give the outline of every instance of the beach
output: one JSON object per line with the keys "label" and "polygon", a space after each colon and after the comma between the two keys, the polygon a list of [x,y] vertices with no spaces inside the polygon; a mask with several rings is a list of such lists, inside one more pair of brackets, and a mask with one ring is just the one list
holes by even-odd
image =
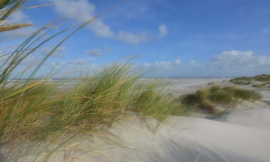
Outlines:
{"label": "beach", "polygon": [[[229,111],[229,113],[209,119],[198,117],[183,117],[175,116],[169,117],[168,121],[163,124],[156,130],[152,129],[151,124],[144,125],[138,118],[128,119],[116,122],[110,130],[120,142],[119,146],[115,146],[101,147],[102,142],[97,142],[96,146],[97,150],[84,155],[75,155],[68,158],[64,156],[66,161],[107,161],[124,162],[128,161],[157,162],[169,161],[186,162],[253,162],[265,162],[270,161],[270,157],[269,153],[270,147],[270,109],[269,100],[270,92],[262,90],[263,97],[261,101],[251,102],[245,101],[241,103],[235,108]],[[218,78],[197,79],[163,79],[164,83],[169,82],[168,87],[173,95],[182,94],[193,92],[206,85],[210,82],[220,83],[222,85],[228,85],[228,79]],[[83,142],[81,149],[94,147],[91,140]],[[156,123],[153,119],[152,123]]]}
{"label": "beach", "polygon": [[[117,149],[107,150],[108,158],[100,157],[99,161],[175,161],[192,162],[196,161],[201,162],[226,162],[230,161],[253,162],[265,162],[270,161],[270,157],[269,153],[270,147],[270,118],[269,91],[262,91],[264,97],[261,102],[253,103],[247,102],[239,105],[229,113],[212,119],[208,119],[189,117],[171,117],[168,122],[161,127],[156,133],[153,133],[137,121],[128,121],[113,129],[113,132],[119,136],[132,149]],[[181,93],[192,92],[203,86],[206,86],[208,82],[218,82],[223,85],[223,79],[171,79],[169,87],[174,93],[181,92]]]}

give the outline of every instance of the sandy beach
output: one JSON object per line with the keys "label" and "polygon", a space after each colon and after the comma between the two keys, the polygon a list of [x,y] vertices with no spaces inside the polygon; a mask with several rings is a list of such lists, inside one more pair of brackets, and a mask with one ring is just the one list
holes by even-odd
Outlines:
{"label": "sandy beach", "polygon": [[[270,147],[270,118],[269,91],[262,91],[264,98],[259,102],[253,103],[249,102],[245,102],[237,106],[237,108],[229,113],[213,119],[208,119],[188,117],[171,117],[167,123],[163,125],[161,129],[154,134],[152,133],[137,121],[128,121],[113,129],[113,132],[119,136],[131,149],[114,149],[106,151],[108,158],[100,157],[99,161],[159,161],[208,162],[226,162],[230,161],[247,162],[265,162],[270,161],[270,157],[269,153]],[[229,84],[223,83],[223,79],[173,79],[168,81],[172,84],[169,87],[173,93],[183,93],[192,92],[207,84],[209,82],[218,82],[221,84]]]}
{"label": "sandy beach", "polygon": [[[111,147],[99,150],[97,154],[80,156],[76,160],[89,161],[111,161],[124,162],[128,161],[157,162],[171,161],[184,162],[257,162],[266,162],[270,161],[270,157],[269,153],[270,147],[270,108],[269,101],[270,91],[261,91],[264,96],[262,100],[254,103],[250,102],[244,102],[238,105],[235,109],[224,115],[211,119],[188,117],[171,117],[156,133],[150,130],[137,119],[123,121],[115,125],[111,130],[121,141],[122,147]],[[224,79],[167,79],[163,82],[169,82],[169,88],[174,95],[179,94],[183,94],[195,91],[211,82],[223,84],[230,84]],[[85,143],[83,147],[88,147]]]}
{"label": "sandy beach", "polygon": [[[60,159],[64,161],[83,161],[90,162],[94,161],[107,162],[132,162],[163,162],[167,161],[174,162],[249,162],[266,162],[270,161],[270,156],[269,152],[270,148],[270,91],[262,90],[263,97],[261,101],[251,102],[244,101],[238,105],[235,109],[231,109],[229,113],[209,119],[201,117],[170,117],[167,122],[162,125],[157,131],[153,131],[148,127],[140,122],[140,120],[136,118],[124,120],[116,123],[110,130],[120,140],[120,146],[115,146],[103,147],[101,142],[97,142],[94,146],[92,140],[86,140],[81,144],[80,149],[98,148],[97,151],[90,152],[82,155],[80,153],[66,156],[66,151],[63,151],[59,157],[52,161],[59,161]],[[168,83],[168,89],[175,96],[195,91],[211,82],[218,83],[222,85],[229,85],[228,79],[216,78],[208,79],[163,79],[163,83]],[[252,87],[243,87],[252,89]]]}

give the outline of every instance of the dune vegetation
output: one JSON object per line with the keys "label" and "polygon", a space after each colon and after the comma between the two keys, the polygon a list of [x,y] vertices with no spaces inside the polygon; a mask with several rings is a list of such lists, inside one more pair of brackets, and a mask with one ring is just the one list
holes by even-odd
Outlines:
{"label": "dune vegetation", "polygon": [[185,105],[189,107],[194,107],[214,114],[218,113],[217,105],[221,105],[230,108],[234,107],[236,104],[244,100],[252,101],[256,101],[261,99],[262,95],[259,92],[252,90],[245,89],[234,86],[228,86],[222,87],[219,85],[215,85],[208,88],[206,87],[202,88],[194,93],[184,95],[179,98],[178,101]]}
{"label": "dune vegetation", "polygon": [[[151,80],[145,81],[140,80],[142,72],[135,73],[131,64],[124,62],[116,62],[87,73],[83,72],[78,79],[74,82],[75,86],[71,88],[58,88],[68,86],[70,80],[65,78],[51,82],[49,80],[54,78],[59,71],[55,69],[43,76],[37,76],[38,72],[51,55],[70,37],[82,28],[97,19],[100,15],[91,19],[75,24],[70,25],[61,30],[53,30],[66,23],[72,18],[68,17],[56,20],[42,27],[24,40],[16,47],[5,49],[5,42],[11,41],[17,38],[10,38],[5,32],[10,31],[32,25],[27,23],[15,24],[10,24],[7,18],[14,12],[21,8],[28,0],[4,0],[0,2],[0,32],[1,36],[0,43],[2,45],[1,56],[4,60],[0,67],[0,151],[4,154],[7,161],[19,161],[24,158],[30,156],[26,161],[48,161],[57,154],[59,150],[68,146],[70,152],[75,152],[78,140],[84,135],[91,137],[95,136],[106,142],[111,144],[113,135],[107,130],[117,121],[128,118],[139,118],[143,123],[148,124],[151,119],[158,121],[153,128],[158,128],[159,124],[166,121],[167,117],[173,115],[181,115],[186,111],[185,107],[199,107],[216,114],[217,104],[229,105],[233,105],[243,100],[249,100],[254,101],[258,100],[262,97],[258,92],[239,88],[233,86],[220,88],[222,87],[215,85],[210,88],[204,88],[199,90],[195,93],[186,95],[181,97],[177,101],[168,95],[164,84],[160,82]],[[57,38],[59,43],[55,44],[48,53],[34,60],[24,69],[20,69],[20,72],[16,71],[23,61],[30,56],[39,52],[41,48]],[[83,154],[92,150],[84,150]],[[60,43],[58,36],[62,36]]]}
{"label": "dune vegetation", "polygon": [[[264,82],[260,84],[262,85],[258,85],[261,89],[263,86],[264,85],[268,83],[266,82],[270,82],[270,74],[260,74],[262,75],[257,75],[253,77],[239,77],[231,79],[230,82],[235,83],[233,84],[245,85],[249,85],[254,84],[254,81],[260,82]],[[253,87],[257,87],[256,85]]]}
{"label": "dune vegetation", "polygon": [[[111,141],[108,130],[114,122],[130,117],[136,117],[140,118],[142,122],[147,123],[149,119],[156,119],[158,122],[156,126],[165,121],[168,116],[174,114],[176,110],[179,114],[179,105],[173,101],[167,94],[163,84],[156,81],[151,81],[143,82],[139,80],[142,74],[132,72],[132,64],[115,62],[94,72],[84,74],[83,76],[76,80],[75,87],[66,89],[58,88],[69,82],[69,79],[62,79],[58,81],[49,82],[59,71],[53,70],[48,74],[41,77],[35,77],[37,73],[48,59],[62,43],[79,30],[97,18],[97,17],[79,24],[73,24],[62,30],[54,33],[54,29],[68,21],[64,18],[61,20],[56,20],[33,33],[14,49],[10,49],[1,53],[1,57],[6,59],[1,65],[0,80],[1,89],[0,94],[1,98],[0,105],[0,148],[8,161],[18,161],[27,156],[31,157],[30,161],[40,161],[42,156],[42,161],[49,160],[52,155],[72,141],[80,138],[82,134],[90,135],[97,134],[102,131],[102,139],[108,139],[107,142]],[[0,2],[1,20],[0,31],[2,35],[0,45],[11,39],[3,32],[5,32],[32,25],[30,24],[10,24],[7,19],[12,12],[16,12],[28,0],[5,0]],[[59,36],[66,34],[63,40],[53,47],[51,51],[44,57],[38,60],[40,61],[35,60],[19,73],[15,71],[25,59],[34,53],[39,51],[39,49]],[[21,80],[29,69],[32,69],[30,75],[22,81]]]}
{"label": "dune vegetation", "polygon": [[255,80],[263,82],[269,82],[270,80],[270,74],[263,74],[259,75],[256,75],[254,78]]}
{"label": "dune vegetation", "polygon": [[57,87],[65,81],[57,82],[37,81],[30,81],[27,85],[26,83],[18,84],[13,84],[9,87],[2,87],[1,95],[0,120],[1,124],[0,131],[1,142],[2,146],[9,145],[16,147],[15,140],[19,146],[20,142],[27,140],[34,145],[47,140],[56,140],[57,138],[64,139],[72,133],[74,135],[82,132],[91,133],[110,128],[113,122],[117,121],[126,117],[135,116],[139,117],[143,122],[147,122],[148,119],[153,118],[161,122],[165,120],[167,116],[172,115],[178,107],[168,96],[163,89],[157,90],[161,85],[157,82],[142,82],[138,81],[139,75],[133,75],[130,71],[131,66],[120,64],[113,64],[94,74],[88,77],[83,78],[76,82],[76,87],[68,90],[63,91]]}
{"label": "dune vegetation", "polygon": [[229,81],[235,84],[245,85],[249,85],[253,83],[252,82],[253,78],[251,77],[240,77],[232,79]]}
{"label": "dune vegetation", "polygon": [[258,89],[266,89],[270,88],[270,82],[268,82],[270,81],[266,82],[254,84],[252,86]]}

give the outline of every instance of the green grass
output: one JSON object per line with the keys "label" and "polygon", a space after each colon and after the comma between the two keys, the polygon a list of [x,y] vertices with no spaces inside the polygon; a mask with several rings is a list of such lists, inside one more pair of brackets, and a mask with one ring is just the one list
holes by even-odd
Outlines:
{"label": "green grass", "polygon": [[[107,131],[114,123],[122,119],[138,117],[147,125],[149,120],[154,119],[158,121],[155,126],[156,129],[160,123],[164,122],[169,115],[182,113],[178,103],[174,102],[172,98],[168,95],[163,85],[157,81],[150,81],[144,82],[139,80],[141,73],[136,73],[132,72],[132,66],[126,63],[116,63],[108,65],[104,68],[93,73],[84,75],[78,79],[74,88],[60,89],[60,85],[65,87],[69,80],[63,79],[57,82],[37,81],[35,76],[50,56],[71,36],[79,30],[93,21],[97,17],[77,25],[71,25],[54,33],[55,26],[59,26],[65,24],[69,18],[55,21],[43,27],[27,38],[18,46],[14,50],[2,51],[1,56],[8,56],[0,68],[0,84],[1,88],[0,93],[0,144],[7,161],[19,161],[26,156],[30,156],[30,161],[50,161],[52,157],[69,144],[76,143],[84,135],[99,137],[109,143],[111,142],[113,135]],[[19,73],[15,71],[23,60],[37,52],[43,47],[59,36],[66,34],[60,43],[56,44],[49,53],[38,61],[32,63]],[[23,0],[6,0],[0,2],[1,17],[1,21],[7,19],[10,14],[18,9],[27,1]],[[29,77],[23,82],[13,82],[9,79],[20,79],[31,69]],[[53,78],[59,71],[53,70],[43,77],[47,79]],[[17,26],[9,27],[7,22],[6,26],[0,26],[3,32],[10,30],[14,30]],[[0,45],[9,40],[8,37],[3,37],[0,41]],[[73,151],[77,151],[75,147]]]}
{"label": "green grass", "polygon": [[248,85],[252,84],[252,82],[253,78],[251,77],[239,77],[237,78],[231,79],[230,82],[241,85]]}
{"label": "green grass", "polygon": [[203,88],[199,90],[194,93],[188,94],[180,97],[178,101],[185,105],[187,105],[191,107],[196,107],[200,109],[214,114],[218,113],[217,106],[218,105],[222,105],[228,107],[233,107],[238,103],[241,101],[245,100],[254,101],[260,100],[262,96],[259,92],[252,90],[245,89],[234,86],[232,86],[220,87],[219,85],[215,85],[209,88]]}
{"label": "green grass", "polygon": [[251,85],[256,88],[261,89],[266,88],[264,87],[268,84],[264,83],[259,83]]}
{"label": "green grass", "polygon": [[270,81],[270,74],[263,74],[259,75],[256,75],[254,78],[255,80],[263,82],[267,82]]}
{"label": "green grass", "polygon": [[4,88],[0,95],[9,97],[1,100],[0,114],[0,139],[2,146],[11,144],[15,141],[28,141],[36,146],[41,142],[58,138],[68,137],[68,133],[76,134],[80,132],[93,133],[101,129],[107,129],[111,127],[114,122],[129,116],[138,116],[142,121],[147,123],[148,119],[156,119],[159,123],[165,121],[168,116],[174,114],[178,108],[178,104],[173,102],[164,89],[159,89],[162,85],[158,82],[154,81],[143,82],[138,80],[140,75],[136,75],[130,72],[131,66],[117,63],[109,66],[98,72],[90,76],[80,79],[77,83],[76,87],[68,90],[62,90],[57,88],[59,83],[49,83],[45,81],[40,82],[34,81],[29,82],[27,86],[23,85],[12,86],[8,88]]}
{"label": "green grass", "polygon": [[[241,85],[248,85],[252,84],[253,79],[254,80],[262,82],[269,82],[270,80],[270,74],[260,74],[262,75],[257,75],[253,77],[240,77],[231,79],[230,82]],[[259,84],[258,86],[260,86]]]}

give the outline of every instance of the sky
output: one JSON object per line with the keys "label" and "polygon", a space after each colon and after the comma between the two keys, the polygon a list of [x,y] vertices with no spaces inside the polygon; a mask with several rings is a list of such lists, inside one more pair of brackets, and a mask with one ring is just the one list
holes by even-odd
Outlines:
{"label": "sky", "polygon": [[[100,1],[82,0],[31,0],[24,6],[28,7],[43,4],[53,4],[46,6],[19,11],[10,16],[9,21],[16,23],[23,22],[27,22],[33,24],[33,26],[5,33],[10,36],[19,35],[26,35],[36,30],[54,20],[68,16],[74,18],[66,24],[55,30],[59,31],[69,24],[74,24],[86,21],[100,14],[100,17],[80,30],[71,37],[55,51],[54,55],[48,60],[43,68],[43,74],[54,68],[59,69],[64,66],[63,71],[69,71],[99,67],[118,60],[127,60],[131,58],[135,69],[138,69],[149,72],[144,76],[151,77],[221,77],[250,76],[263,73],[270,73],[270,0],[127,0],[117,6],[120,0],[104,0]],[[21,66],[25,66],[36,56],[29,56]],[[45,51],[52,49],[50,44],[41,48]],[[17,42],[9,42],[9,46]],[[56,39],[54,43],[59,42],[60,39]]]}

